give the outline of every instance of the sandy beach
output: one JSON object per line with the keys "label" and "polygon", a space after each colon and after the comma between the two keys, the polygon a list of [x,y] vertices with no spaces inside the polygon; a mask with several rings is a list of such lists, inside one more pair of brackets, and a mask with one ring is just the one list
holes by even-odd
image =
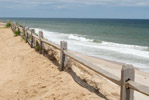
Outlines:
{"label": "sandy beach", "polygon": [[[0,100],[105,100],[108,95],[105,95],[105,97],[101,96],[95,94],[94,91],[90,91],[86,88],[82,87],[74,81],[70,74],[66,72],[60,72],[58,69],[57,65],[55,64],[47,58],[42,55],[41,55],[33,49],[31,49],[29,45],[26,43],[24,41],[21,37],[14,37],[14,35],[11,29],[5,28],[1,28],[0,31],[0,48],[1,46],[0,53],[0,71],[1,69],[0,77],[1,81],[0,82]],[[117,100],[118,95],[116,94],[118,93],[113,93],[113,95],[111,100]],[[104,83],[105,83],[105,80],[100,80]],[[110,92],[109,92],[110,95],[112,93]]]}
{"label": "sandy beach", "polygon": [[[0,82],[0,100],[120,100],[120,87],[114,84],[106,79],[87,69],[80,65],[81,67],[76,66],[80,64],[73,64],[71,67],[73,71],[68,70],[61,72],[58,69],[58,64],[54,61],[49,60],[48,58],[40,54],[33,49],[26,43],[24,41],[20,36],[15,37],[11,29],[5,28],[1,28],[0,31],[0,71],[1,69],[0,77],[1,81]],[[113,62],[102,59],[98,59],[96,58],[83,55],[73,52],[78,56],[86,59],[97,65],[102,68],[119,77],[120,77],[120,72],[122,63]],[[149,86],[149,73],[147,73],[136,70],[136,74],[135,81],[142,84]],[[135,92],[135,100],[149,100],[149,97],[143,95],[139,93]],[[74,74],[81,78],[76,82]],[[85,85],[81,87],[78,83]],[[91,88],[94,87],[95,89]]]}

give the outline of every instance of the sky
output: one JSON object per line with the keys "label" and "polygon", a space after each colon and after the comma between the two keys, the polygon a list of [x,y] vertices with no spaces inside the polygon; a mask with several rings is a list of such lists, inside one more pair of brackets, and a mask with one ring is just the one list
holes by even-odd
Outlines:
{"label": "sky", "polygon": [[137,19],[149,19],[149,0],[0,0],[0,17],[22,17],[41,18],[118,18]]}

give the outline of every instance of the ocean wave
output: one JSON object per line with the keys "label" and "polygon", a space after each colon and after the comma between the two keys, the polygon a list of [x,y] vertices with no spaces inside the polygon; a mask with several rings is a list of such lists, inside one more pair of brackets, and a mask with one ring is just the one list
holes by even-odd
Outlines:
{"label": "ocean wave", "polygon": [[100,49],[107,50],[107,52],[116,52],[124,54],[132,55],[142,57],[149,58],[149,47],[134,45],[125,44],[110,42],[98,40],[86,38],[87,37],[76,34],[70,34],[55,32],[45,30],[37,28],[34,30],[38,33],[39,31],[43,31],[44,35],[47,39],[56,43],[58,43],[63,40],[65,40],[69,42],[72,40],[76,40],[78,42],[73,42],[73,45],[79,45],[77,46],[81,45],[82,49],[84,47],[90,47],[87,49]]}
{"label": "ocean wave", "polygon": [[132,45],[124,44],[116,43],[110,42],[102,41],[102,44],[108,46],[109,46],[113,47],[111,46],[116,47],[120,48],[118,47],[123,48],[127,48],[140,50],[145,51],[149,51],[149,47],[145,46]]}
{"label": "ocean wave", "polygon": [[95,39],[90,39],[80,36],[74,34],[70,34],[68,37],[68,39],[72,39],[75,40],[80,41],[93,42],[94,40]]}
{"label": "ocean wave", "polygon": [[91,39],[81,36],[80,36],[76,34],[71,34],[68,36],[68,40],[69,39],[80,41],[89,42],[101,43],[103,41],[99,40]]}
{"label": "ocean wave", "polygon": [[[147,47],[141,47],[137,49],[136,48],[135,46],[131,48],[131,45],[129,48],[129,45],[124,45],[124,46],[121,44],[113,45],[110,43],[106,43],[106,45],[104,41],[103,43],[95,44],[90,44],[78,43],[77,45],[83,46],[94,49],[104,50],[108,53],[109,52],[115,52],[123,54],[126,54],[128,56],[129,55],[131,57],[130,55],[141,57],[149,59],[149,51],[143,50]],[[119,45],[121,46],[118,46]]]}
{"label": "ocean wave", "polygon": [[117,43],[104,41],[92,39],[85,38],[85,37],[74,34],[70,34],[68,37],[69,39],[78,40],[76,41],[90,42],[100,43],[100,45],[103,45],[109,47],[121,48],[125,48],[138,50],[145,51],[149,51],[149,47],[143,46],[134,45],[126,44]]}

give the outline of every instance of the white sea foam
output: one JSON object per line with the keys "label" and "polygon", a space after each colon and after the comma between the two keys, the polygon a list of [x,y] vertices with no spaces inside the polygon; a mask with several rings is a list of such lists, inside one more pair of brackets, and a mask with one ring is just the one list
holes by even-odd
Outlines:
{"label": "white sea foam", "polygon": [[122,46],[118,47],[120,46],[111,45],[107,44],[109,45],[105,44],[102,44],[102,43],[95,45],[83,44],[81,43],[77,45],[79,45],[86,46],[91,48],[95,48],[102,49],[110,51],[117,52],[125,54],[128,54],[141,57],[149,58],[149,52],[147,51],[138,50],[141,48],[137,49],[133,48],[127,48],[125,45],[124,47]]}
{"label": "white sea foam", "polygon": [[116,43],[108,42],[103,41],[101,44],[100,48],[111,50],[116,52],[125,53],[123,54],[128,54],[132,55],[137,56],[148,58],[149,58],[149,52],[148,47],[142,46],[132,45],[120,44]]}
{"label": "white sea foam", "polygon": [[144,46],[132,45],[122,44],[110,42],[102,41],[102,44],[109,46],[120,47],[124,48],[128,48],[140,50],[146,50],[144,51],[149,50],[149,47]]}
{"label": "white sea foam", "polygon": [[73,34],[71,34],[67,37],[70,39],[71,39],[75,40],[80,41],[93,42],[95,40],[93,39],[88,39],[84,37]]}

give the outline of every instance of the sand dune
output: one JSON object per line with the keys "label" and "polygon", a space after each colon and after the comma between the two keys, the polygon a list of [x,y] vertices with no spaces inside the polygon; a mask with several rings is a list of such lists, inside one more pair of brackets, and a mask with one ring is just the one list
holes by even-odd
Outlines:
{"label": "sand dune", "polygon": [[42,55],[41,55],[33,49],[32,50],[28,44],[24,42],[21,37],[14,37],[14,36],[11,30],[6,28],[4,29],[0,29],[0,72],[0,100],[103,100],[105,99],[99,96],[98,96],[94,93],[90,92],[88,89],[84,88],[79,85],[72,79],[71,75],[66,72],[60,72],[57,67],[56,65],[55,65],[48,59]]}

